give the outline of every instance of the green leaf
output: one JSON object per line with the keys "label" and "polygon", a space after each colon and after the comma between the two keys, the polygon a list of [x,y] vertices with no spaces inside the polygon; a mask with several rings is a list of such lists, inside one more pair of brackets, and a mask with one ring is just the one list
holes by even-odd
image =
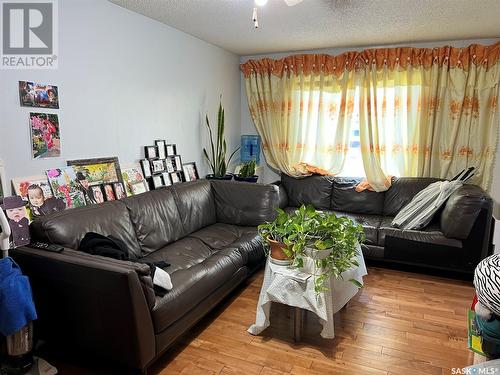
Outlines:
{"label": "green leaf", "polygon": [[353,284],[359,288],[363,288],[363,284],[361,284],[358,280],[354,279],[349,279],[349,281],[353,283]]}

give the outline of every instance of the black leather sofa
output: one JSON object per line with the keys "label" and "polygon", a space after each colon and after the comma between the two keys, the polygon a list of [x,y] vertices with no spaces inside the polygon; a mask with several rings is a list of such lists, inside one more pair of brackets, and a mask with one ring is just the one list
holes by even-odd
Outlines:
{"label": "black leather sofa", "polygon": [[[220,181],[199,180],[195,182],[180,184],[121,200],[57,213],[37,220],[31,226],[32,237],[36,240],[58,244],[66,248],[61,254],[21,247],[11,253],[30,278],[39,318],[36,332],[44,339],[79,352],[118,362],[143,371],[182,334],[263,264],[265,257],[261,240],[256,231],[257,224],[274,218],[279,196],[277,186]],[[166,261],[171,264],[166,270],[170,274],[174,288],[163,297],[155,296],[148,265],[91,255],[75,250],[85,234],[90,231],[117,237],[126,243],[131,254],[136,258],[149,261]]]}
{"label": "black leather sofa", "polygon": [[367,238],[362,248],[365,259],[420,266],[470,275],[479,261],[492,252],[492,200],[486,192],[476,185],[464,185],[452,194],[442,209],[436,213],[432,222],[422,230],[402,230],[392,227],[391,223],[395,215],[420,191],[439,179],[427,178],[395,178],[387,191],[379,193],[368,191],[356,192],[355,187],[361,180],[357,178],[349,178],[314,176],[298,179],[282,175],[281,181],[277,183],[280,189],[280,207],[290,211],[302,204],[312,204],[316,209],[331,211],[339,215],[350,217],[363,226]]}

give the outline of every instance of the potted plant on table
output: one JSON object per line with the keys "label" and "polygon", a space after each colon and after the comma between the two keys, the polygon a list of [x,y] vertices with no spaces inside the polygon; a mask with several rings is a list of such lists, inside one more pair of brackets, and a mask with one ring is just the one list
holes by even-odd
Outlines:
{"label": "potted plant on table", "polygon": [[204,155],[210,166],[212,173],[206,176],[207,179],[215,179],[232,180],[232,175],[227,173],[227,168],[234,155],[240,148],[235,149],[226,161],[227,149],[227,145],[224,136],[224,109],[222,106],[222,102],[220,101],[217,119],[217,131],[215,145],[211,127],[207,114],[206,117],[206,124],[208,129],[210,140],[210,150],[211,152],[210,157],[206,148],[203,148]]}
{"label": "potted plant on table", "polygon": [[290,215],[281,209],[277,209],[278,215],[274,221],[261,224],[258,227],[258,232],[264,240],[264,247],[269,253],[270,258],[272,262],[283,265],[287,265],[292,264],[294,257],[294,251],[298,248],[300,240],[296,227],[299,223],[296,215]]}
{"label": "potted plant on table", "polygon": [[[300,233],[301,241],[294,258],[294,264],[299,267],[305,272],[315,276],[315,291],[319,292],[325,289],[324,282],[330,277],[341,277],[342,273],[359,265],[356,259],[359,249],[359,244],[364,241],[365,235],[362,226],[347,217],[339,217],[334,214],[316,210],[312,207],[301,208],[297,211],[303,211],[304,223]],[[357,287],[363,287],[356,279],[350,279]]]}
{"label": "potted plant on table", "polygon": [[257,161],[253,160],[243,164],[238,173],[234,177],[236,181],[240,181],[256,183],[258,179],[258,177],[255,173],[256,166],[256,162]]}
{"label": "potted plant on table", "polygon": [[[265,246],[269,248],[271,260],[281,264],[281,259],[287,259],[288,263],[315,277],[315,291],[318,293],[325,290],[324,282],[330,277],[341,277],[342,273],[359,265],[356,259],[358,253],[359,245],[365,238],[362,226],[346,217],[338,217],[334,214],[315,210],[314,207],[302,205],[301,207],[289,214],[278,208],[278,216],[273,222],[269,222],[259,225],[258,231],[265,241]],[[350,281],[358,287],[363,287],[357,280],[351,279]]]}

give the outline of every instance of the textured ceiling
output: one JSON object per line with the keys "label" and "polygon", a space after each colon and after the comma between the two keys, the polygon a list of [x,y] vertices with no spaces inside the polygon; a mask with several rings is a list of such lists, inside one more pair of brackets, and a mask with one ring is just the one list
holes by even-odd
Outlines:
{"label": "textured ceiling", "polygon": [[283,0],[269,0],[267,5],[259,9],[259,29],[254,29],[252,19],[253,0],[109,0],[114,3],[157,20],[213,44],[240,55],[325,48],[330,47],[350,47],[444,40],[486,38],[500,37],[500,0],[305,0],[296,6],[288,7]]}

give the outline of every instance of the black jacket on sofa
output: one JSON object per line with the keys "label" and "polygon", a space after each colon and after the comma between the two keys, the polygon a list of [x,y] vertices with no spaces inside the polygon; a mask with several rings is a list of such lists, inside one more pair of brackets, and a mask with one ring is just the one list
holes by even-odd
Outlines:
{"label": "black jacket on sofa", "polygon": [[[138,369],[145,369],[182,334],[194,324],[261,265],[265,258],[261,240],[256,231],[256,225],[275,217],[279,196],[277,186],[221,181],[200,180],[193,182],[180,184],[121,200],[56,213],[36,220],[31,226],[32,239],[58,244],[65,247],[63,253],[55,253],[23,247],[11,252],[15,259],[30,278],[39,318],[38,332],[42,338],[69,348],[113,360]],[[93,255],[75,250],[86,232],[95,232],[105,235],[112,235],[125,243],[131,256],[148,262],[167,261],[170,265],[167,270],[171,277],[174,288],[162,297],[155,296],[148,265]]]}
{"label": "black jacket on sofa", "polygon": [[391,223],[395,215],[419,192],[430,184],[439,180],[432,178],[395,178],[387,191],[379,193],[368,191],[356,192],[355,187],[361,179],[353,178],[314,176],[298,179],[283,174],[279,184],[280,192],[280,207],[290,211],[302,204],[312,204],[316,209],[331,211],[339,215],[349,217],[363,226],[366,236],[363,251],[365,258],[427,267],[464,273],[472,273],[476,265],[491,252],[492,200],[486,192],[477,186],[468,184],[463,186],[452,194],[442,209],[438,211],[430,225],[422,230],[403,230],[392,227]]}

